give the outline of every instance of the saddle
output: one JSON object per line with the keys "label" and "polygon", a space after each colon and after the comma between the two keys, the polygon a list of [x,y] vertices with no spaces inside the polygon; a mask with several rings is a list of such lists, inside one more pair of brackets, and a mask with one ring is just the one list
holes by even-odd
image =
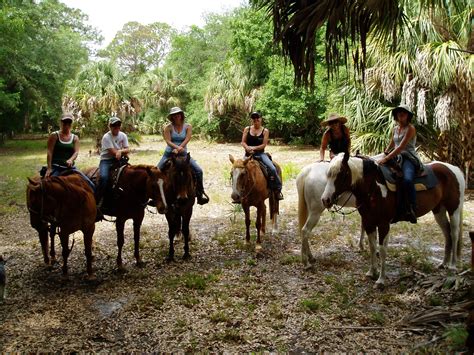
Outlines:
{"label": "saddle", "polygon": [[[423,164],[423,168],[419,172],[414,180],[415,191],[421,191],[428,190],[434,188],[438,183],[437,178],[433,172],[431,167]],[[385,184],[388,189],[393,192],[397,191],[397,186],[398,182],[403,176],[401,169],[397,167],[385,165],[379,165],[378,167],[379,171],[383,176]]]}
{"label": "saddle", "polygon": [[[270,175],[267,167],[262,161],[260,157],[256,156],[252,156],[252,158],[258,162],[261,170],[267,181],[267,185],[269,183],[269,179]],[[273,161],[270,153],[263,153],[266,154],[268,156],[271,161]]]}

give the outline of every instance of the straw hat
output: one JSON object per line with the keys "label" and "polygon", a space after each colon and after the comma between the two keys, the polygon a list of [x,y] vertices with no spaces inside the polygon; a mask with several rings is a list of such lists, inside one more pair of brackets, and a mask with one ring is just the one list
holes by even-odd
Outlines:
{"label": "straw hat", "polygon": [[169,120],[171,120],[171,116],[178,113],[182,113],[184,119],[185,116],[184,111],[179,107],[172,107],[170,110],[170,111],[167,117],[168,117]]}
{"label": "straw hat", "polygon": [[324,126],[328,126],[331,122],[338,121],[342,124],[343,124],[347,122],[347,118],[340,115],[336,113],[331,113],[327,119],[321,122],[321,125]]}

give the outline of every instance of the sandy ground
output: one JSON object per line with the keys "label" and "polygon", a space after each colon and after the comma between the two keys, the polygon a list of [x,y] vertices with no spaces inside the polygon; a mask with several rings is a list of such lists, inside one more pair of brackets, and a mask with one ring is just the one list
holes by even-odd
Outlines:
{"label": "sandy ground", "polygon": [[[369,265],[368,254],[358,250],[359,217],[357,213],[344,217],[325,212],[310,241],[318,262],[312,270],[304,270],[300,262],[300,242],[297,231],[297,198],[294,178],[284,182],[279,234],[265,236],[262,255],[256,255],[254,249],[254,229],[251,247],[245,246],[243,215],[230,204],[229,163],[228,154],[242,156],[240,145],[194,142],[189,149],[205,171],[205,185],[212,202],[195,208],[192,220],[191,261],[181,261],[182,241],[176,241],[176,262],[168,264],[164,260],[168,246],[165,216],[147,213],[142,227],[141,252],[146,265],[140,269],[134,266],[132,224],[127,221],[124,260],[128,272],[119,273],[115,267],[116,243],[114,224],[106,222],[98,223],[95,234],[96,282],[85,282],[85,260],[80,232],[72,236],[76,241],[70,260],[70,276],[68,281],[61,280],[60,265],[44,267],[37,234],[30,226],[26,207],[14,214],[3,216],[0,225],[0,254],[7,258],[7,299],[0,306],[0,351],[168,351],[223,351],[230,352],[271,351],[312,352],[319,351],[384,352],[448,350],[446,339],[435,340],[446,331],[439,323],[413,325],[406,320],[419,312],[440,309],[447,310],[466,299],[467,278],[435,268],[442,256],[445,241],[431,214],[422,217],[417,225],[402,223],[393,226],[389,246],[387,287],[382,291],[373,289],[374,281],[364,277]],[[270,150],[277,162],[300,168],[314,161],[318,154],[316,150],[273,145]],[[464,213],[463,270],[469,267],[470,245],[466,232],[474,229],[474,202],[467,199]],[[155,152],[160,143],[152,140],[138,147],[135,154]],[[444,281],[455,278],[454,285]]]}

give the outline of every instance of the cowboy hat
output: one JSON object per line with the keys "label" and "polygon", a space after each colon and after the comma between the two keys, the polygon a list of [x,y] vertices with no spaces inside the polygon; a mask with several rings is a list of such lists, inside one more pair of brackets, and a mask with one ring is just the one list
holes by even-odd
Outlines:
{"label": "cowboy hat", "polygon": [[347,118],[336,113],[331,113],[327,119],[321,122],[322,127],[323,126],[326,126],[330,124],[331,122],[338,121],[342,124],[346,123],[347,122]]}
{"label": "cowboy hat", "polygon": [[400,111],[405,111],[407,112],[409,116],[408,118],[411,122],[412,117],[413,119],[414,114],[409,107],[409,106],[402,104],[392,110],[392,115],[395,121],[396,119],[397,121],[397,113]]}

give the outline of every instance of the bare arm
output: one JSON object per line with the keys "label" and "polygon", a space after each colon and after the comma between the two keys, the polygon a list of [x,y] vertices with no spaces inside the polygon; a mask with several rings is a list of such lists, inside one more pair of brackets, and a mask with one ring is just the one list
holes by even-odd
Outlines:
{"label": "bare arm", "polygon": [[249,129],[249,127],[245,127],[242,136],[241,145],[242,145],[247,153],[251,153],[252,152],[252,148],[247,145],[247,136]]}
{"label": "bare arm", "polygon": [[47,147],[47,170],[45,176],[47,177],[51,174],[52,170],[52,157],[54,149],[54,147],[58,138],[56,133],[52,133],[48,138]]}
{"label": "bare arm", "polygon": [[320,149],[320,160],[321,162],[324,161],[325,152],[327,148],[327,146],[329,142],[329,133],[330,132],[326,131],[323,136]]}
{"label": "bare arm", "polygon": [[74,152],[70,158],[66,161],[66,165],[69,167],[72,167],[74,163],[74,162],[77,158],[79,151],[80,146],[79,141],[79,139],[75,134],[74,139]]}
{"label": "bare arm", "polygon": [[269,130],[265,128],[264,130],[264,134],[263,143],[257,146],[250,147],[253,151],[258,150],[263,150],[267,146],[269,138]]}
{"label": "bare arm", "polygon": [[[389,160],[395,157],[403,151],[406,147],[408,143],[416,134],[416,130],[414,126],[410,124],[408,127],[407,133],[405,135],[399,146],[397,147],[388,154],[378,163],[382,164],[386,163]],[[392,134],[392,139],[388,149],[390,149],[394,147],[393,135]]]}
{"label": "bare arm", "polygon": [[351,150],[351,139],[349,130],[346,126],[345,128],[345,132],[348,142],[348,151],[350,154]]}

